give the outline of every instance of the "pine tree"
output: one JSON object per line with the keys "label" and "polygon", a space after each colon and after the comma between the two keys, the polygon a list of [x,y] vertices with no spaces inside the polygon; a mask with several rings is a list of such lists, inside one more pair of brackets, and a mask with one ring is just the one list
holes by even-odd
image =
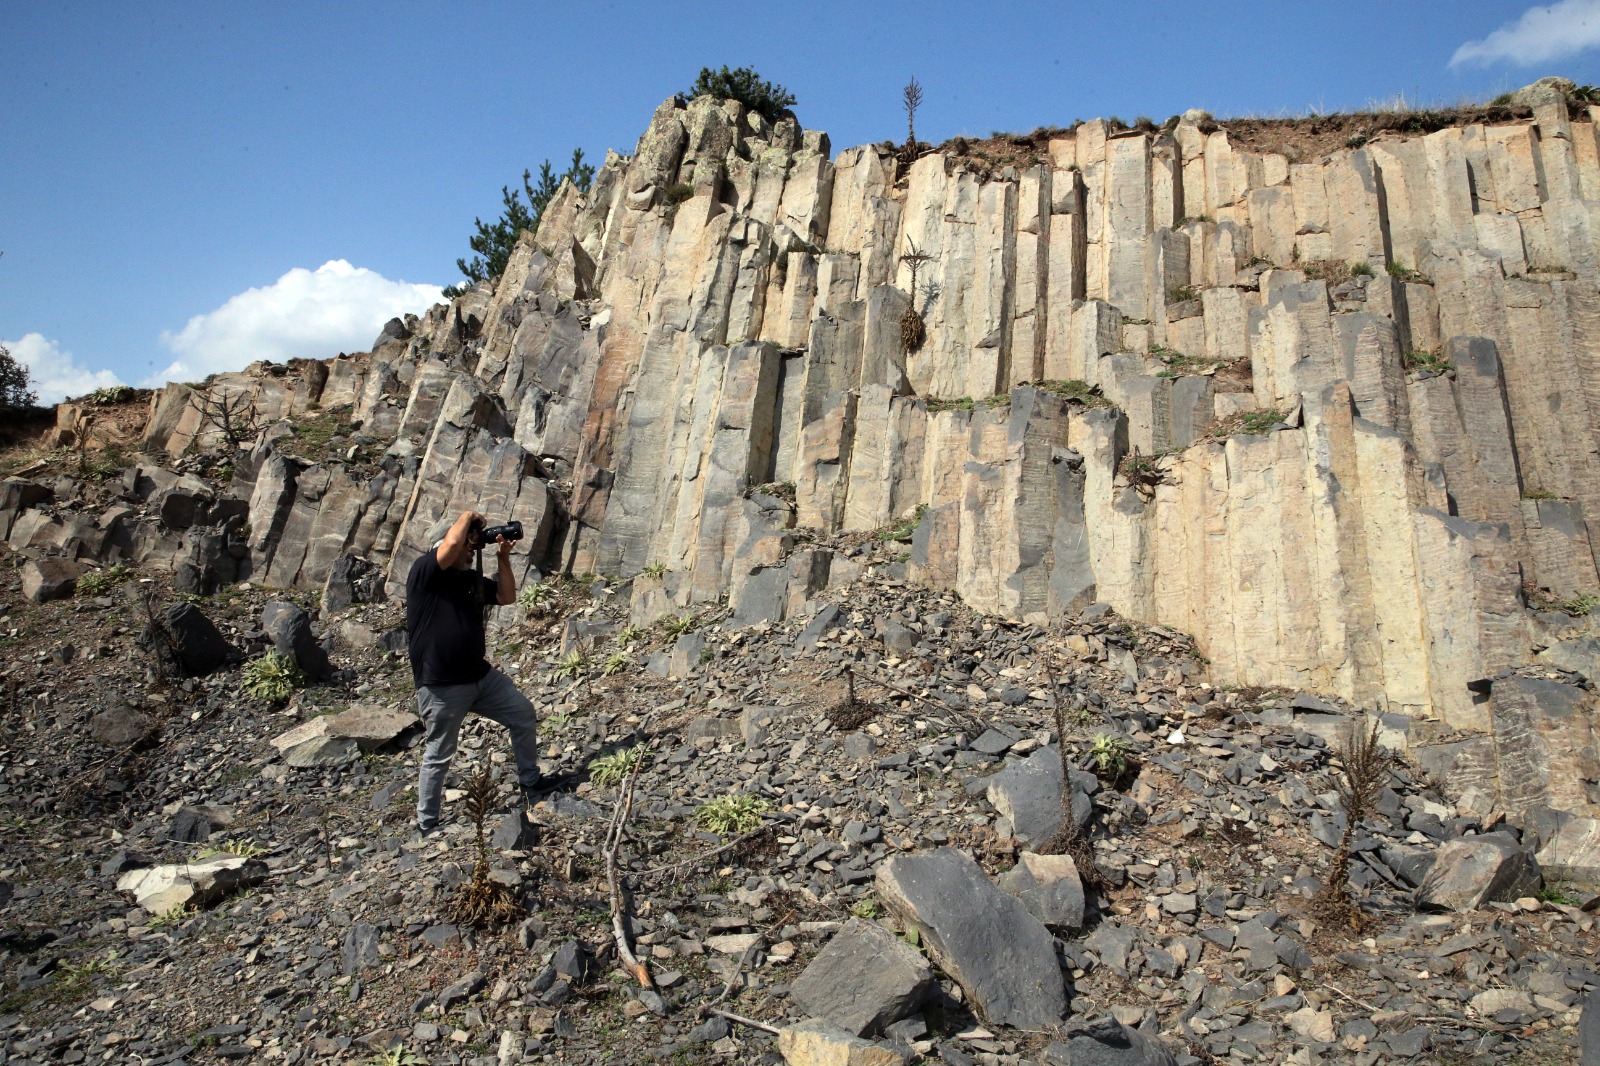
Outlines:
{"label": "pine tree", "polygon": [[584,163],[582,148],[574,150],[570,165],[564,173],[556,175],[548,159],[541,164],[537,186],[532,183],[532,171],[525,168],[520,191],[502,186],[503,212],[499,219],[487,224],[480,218],[475,219],[476,234],[469,239],[469,245],[475,254],[471,260],[457,259],[457,266],[467,281],[443,290],[446,298],[454,298],[466,292],[478,281],[496,278],[502,274],[520,233],[524,231],[536,232],[543,212],[559,190],[563,180],[570,180],[581,193],[590,189],[595,172],[593,165]]}
{"label": "pine tree", "polygon": [[731,71],[726,65],[714,72],[710,67],[702,68],[696,81],[685,94],[691,98],[706,95],[721,99],[736,100],[770,120],[774,120],[797,103],[796,97],[782,85],[764,80],[755,69],[744,67]]}

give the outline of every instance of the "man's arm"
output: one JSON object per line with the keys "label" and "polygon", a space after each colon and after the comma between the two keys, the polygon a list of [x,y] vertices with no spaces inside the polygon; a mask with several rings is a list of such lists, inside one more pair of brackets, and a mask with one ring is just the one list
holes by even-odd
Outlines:
{"label": "man's arm", "polygon": [[515,602],[517,590],[510,560],[511,543],[503,537],[497,537],[499,547],[498,558],[497,591],[497,605],[508,605]]}
{"label": "man's arm", "polygon": [[453,569],[466,559],[471,549],[468,531],[473,520],[481,517],[477,512],[468,510],[462,513],[447,532],[437,551],[437,562],[441,569]]}

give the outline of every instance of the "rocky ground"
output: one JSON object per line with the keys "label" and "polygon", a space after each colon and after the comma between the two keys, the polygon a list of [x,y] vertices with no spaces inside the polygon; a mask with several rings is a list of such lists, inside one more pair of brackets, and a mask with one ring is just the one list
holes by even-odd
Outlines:
{"label": "rocky ground", "polygon": [[[1215,690],[1183,635],[1122,622],[1098,606],[1051,632],[992,619],[902,581],[904,545],[867,539],[852,547],[866,576],[809,623],[728,631],[713,613],[639,631],[626,626],[627,590],[567,580],[496,618],[495,657],[539,704],[546,790],[527,817],[509,807],[513,780],[503,731],[478,721],[465,730],[442,832],[419,841],[411,825],[416,731],[340,729],[411,709],[409,670],[393,636],[401,606],[369,603],[315,621],[332,649],[333,676],[276,705],[247,695],[241,665],[269,649],[263,606],[299,596],[240,586],[192,603],[231,648],[217,672],[162,682],[145,633],[150,615],[178,601],[163,573],[109,572],[67,600],[28,602],[15,567],[0,576],[0,820],[0,1063],[353,1062],[378,1063],[827,1063],[1578,1062],[1581,1003],[1596,983],[1593,898],[1571,886],[1543,885],[1499,812],[1454,803],[1403,758],[1393,763],[1373,816],[1353,834],[1352,887],[1360,912],[1340,917],[1315,902],[1343,829],[1335,748],[1356,713],[1293,693]],[[479,855],[463,785],[483,765],[496,772],[498,808],[486,818],[489,881],[506,887],[526,912],[487,926],[456,921],[455,905]],[[212,902],[154,914],[117,887],[138,869],[221,860],[241,883]],[[653,988],[643,990],[618,961],[603,845],[629,779],[612,780],[643,745],[620,860],[629,944],[649,966]],[[1104,878],[1043,851],[1063,821],[1057,719],[1065,725],[1073,808]]]}

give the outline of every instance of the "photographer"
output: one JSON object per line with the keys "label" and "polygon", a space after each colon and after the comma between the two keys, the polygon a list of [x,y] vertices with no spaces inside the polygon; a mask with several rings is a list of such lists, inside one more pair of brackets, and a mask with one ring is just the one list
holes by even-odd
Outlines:
{"label": "photographer", "polygon": [[[424,835],[437,827],[445,777],[457,748],[460,729],[468,713],[479,714],[505,726],[510,734],[523,800],[530,804],[539,779],[534,707],[506,675],[486,662],[485,611],[488,604],[506,605],[515,601],[517,589],[510,562],[511,543],[522,535],[519,523],[485,531],[484,516],[469,510],[461,514],[438,543],[413,563],[405,585],[410,657],[425,734],[425,747],[418,780],[417,827]],[[488,532],[498,546],[498,577],[492,580],[471,567],[471,555],[483,546]]]}

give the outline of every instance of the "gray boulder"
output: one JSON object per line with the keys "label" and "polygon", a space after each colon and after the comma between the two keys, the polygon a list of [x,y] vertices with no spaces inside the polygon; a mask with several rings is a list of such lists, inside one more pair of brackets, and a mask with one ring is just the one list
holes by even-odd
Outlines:
{"label": "gray boulder", "polygon": [[1176,1066],[1176,1059],[1158,1037],[1124,1025],[1111,1016],[1092,1023],[1063,1042],[1053,1042],[1044,1050],[1043,1061],[1049,1066]]}
{"label": "gray boulder", "polygon": [[312,631],[309,615],[296,604],[282,600],[268,602],[262,610],[262,627],[280,654],[291,658],[311,682],[325,681],[333,675],[333,668],[326,653]]}
{"label": "gray boulder", "polygon": [[1512,900],[1535,893],[1541,885],[1540,868],[1528,851],[1502,837],[1472,837],[1453,840],[1444,844],[1418,892],[1418,903],[1424,907],[1465,912],[1488,902]]}
{"label": "gray boulder", "polygon": [[385,598],[383,571],[378,565],[358,555],[346,552],[335,562],[324,585],[322,596],[323,618],[349,609],[352,605],[379,602]]}
{"label": "gray boulder", "polygon": [[155,733],[154,721],[147,715],[128,704],[122,703],[94,716],[90,722],[90,736],[95,743],[108,748],[122,750],[135,748]]}
{"label": "gray boulder", "polygon": [[212,622],[193,604],[177,603],[168,607],[164,613],[165,627],[172,638],[180,667],[188,676],[204,676],[216,671],[233,653],[233,649]]}
{"label": "gray boulder", "polygon": [[879,896],[905,923],[917,929],[933,960],[957,981],[983,1015],[994,1024],[1033,1029],[1059,1024],[1066,1010],[1066,990],[1053,939],[1045,927],[1018,900],[1000,891],[969,856],[955,849],[942,848],[930,853],[897,855],[880,865],[875,882]]}
{"label": "gray boulder", "polygon": [[[986,796],[997,811],[1011,822],[1013,836],[1026,845],[1039,845],[1055,833],[1062,823],[1062,789],[1060,759],[1058,748],[1051,746],[1039,750],[1024,758],[1010,761],[1004,769],[989,778]],[[1080,826],[1086,824],[1092,813],[1091,795],[1100,787],[1093,775],[1072,771],[1072,811]]]}
{"label": "gray boulder", "polygon": [[70,597],[75,590],[81,571],[79,563],[56,556],[30,560],[22,567],[22,593],[30,602],[39,603]]}
{"label": "gray boulder", "polygon": [[1554,832],[1542,845],[1536,854],[1537,863],[1544,874],[1554,880],[1574,882],[1589,888],[1600,887],[1600,819],[1564,814],[1558,816],[1559,823]]}
{"label": "gray boulder", "polygon": [[1065,855],[1043,855],[1024,851],[1019,856],[1016,866],[1000,878],[1000,887],[1020,900],[1029,912],[1046,925],[1074,929],[1081,927],[1084,917],[1085,893],[1073,858]]}
{"label": "gray boulder", "polygon": [[888,1026],[914,1013],[933,989],[933,971],[922,955],[881,926],[858,919],[850,919],[791,986],[791,996],[810,1015],[824,1019],[856,1036],[878,1036]]}

